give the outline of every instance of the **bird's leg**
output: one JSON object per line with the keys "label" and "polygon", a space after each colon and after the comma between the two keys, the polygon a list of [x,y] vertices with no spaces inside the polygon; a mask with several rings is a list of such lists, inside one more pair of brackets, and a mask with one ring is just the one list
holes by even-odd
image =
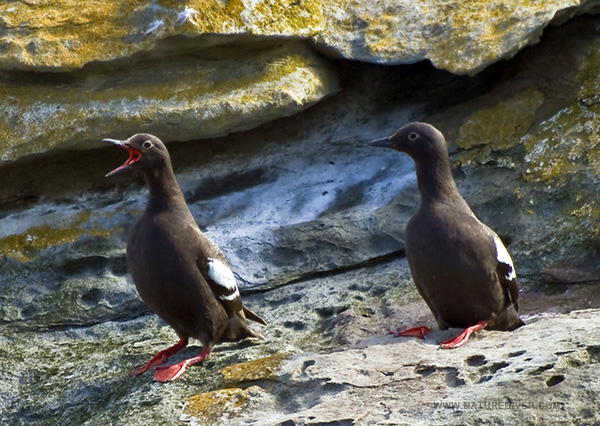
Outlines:
{"label": "bird's leg", "polygon": [[476,324],[465,329],[464,331],[454,338],[448,340],[441,343],[439,347],[441,349],[451,349],[459,347],[466,343],[469,338],[473,332],[484,329],[487,325],[487,321],[481,321]]}
{"label": "bird's leg", "polygon": [[169,358],[171,356],[178,352],[182,349],[186,347],[188,343],[188,339],[181,338],[178,343],[160,352],[151,359],[148,363],[141,367],[129,373],[129,377],[134,377],[143,373],[154,367],[162,364],[166,362]]}
{"label": "bird's leg", "polygon": [[417,337],[421,339],[424,339],[427,334],[432,330],[425,326],[421,326],[419,327],[411,328],[409,329],[397,332],[390,332],[390,334],[393,334],[395,338],[396,337]]}
{"label": "bird's leg", "polygon": [[176,364],[160,367],[155,370],[154,377],[154,381],[162,382],[166,382],[175,380],[185,371],[187,367],[204,361],[210,359],[210,349],[204,349],[204,347],[199,356],[187,359]]}

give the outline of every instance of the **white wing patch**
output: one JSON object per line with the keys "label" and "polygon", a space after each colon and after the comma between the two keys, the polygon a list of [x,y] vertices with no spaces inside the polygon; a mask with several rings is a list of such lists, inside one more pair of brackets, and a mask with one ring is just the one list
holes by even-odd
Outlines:
{"label": "white wing patch", "polygon": [[228,295],[221,295],[220,294],[219,299],[228,301],[232,301],[236,299],[238,297],[240,297],[240,294],[238,289],[236,288],[235,292],[232,293]]}
{"label": "white wing patch", "polygon": [[510,267],[510,271],[506,277],[509,281],[516,279],[516,274],[514,266],[511,258],[508,252],[498,236],[494,235],[494,241],[496,249],[496,254],[498,262],[508,265]]}
{"label": "white wing patch", "polygon": [[220,295],[218,299],[231,301],[240,296],[240,294],[236,282],[234,274],[228,266],[216,259],[209,258],[207,259],[208,271],[208,275],[211,280],[220,286],[223,287],[227,294]]}

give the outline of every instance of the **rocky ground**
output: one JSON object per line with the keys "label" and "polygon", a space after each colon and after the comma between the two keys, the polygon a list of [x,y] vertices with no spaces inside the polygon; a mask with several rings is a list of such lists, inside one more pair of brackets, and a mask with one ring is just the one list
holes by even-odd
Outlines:
{"label": "rocky ground", "polygon": [[[595,1],[534,4],[508,1],[491,7],[495,14],[483,16],[478,2],[328,2],[300,1],[278,9],[269,2],[179,2],[171,7],[155,2],[91,2],[81,10],[67,0],[45,4],[18,1],[0,5],[0,97],[4,108],[0,125],[0,424],[255,424],[259,425],[536,424],[598,424],[598,326],[600,302],[598,239],[599,217],[600,22]],[[168,143],[178,180],[201,228],[222,247],[232,264],[246,303],[270,323],[256,328],[269,340],[218,345],[210,361],[192,368],[173,384],[152,383],[149,373],[130,380],[127,373],[176,340],[175,334],[146,309],[134,290],[124,258],[126,234],[144,206],[147,193],[140,175],[133,173],[106,179],[104,175],[124,161],[124,152],[101,144],[102,137],[127,137],[138,131],[153,132]],[[450,351],[437,350],[437,342],[458,330],[433,333],[425,340],[391,338],[388,331],[435,323],[413,286],[404,256],[404,225],[419,203],[412,161],[398,153],[370,148],[366,143],[416,119],[431,122],[447,136],[456,184],[477,215],[499,233],[513,256],[521,283],[521,312],[527,325],[513,332],[479,332],[465,347]],[[175,359],[196,354],[201,348],[192,345]]]}
{"label": "rocky ground", "polygon": [[[600,316],[598,309],[574,310],[598,304],[598,294],[585,298],[587,288],[557,292],[553,297],[528,289],[521,298],[526,326],[512,332],[478,332],[465,347],[449,351],[437,349],[437,343],[459,331],[432,332],[425,341],[390,336],[387,332],[415,325],[434,326],[434,321],[411,283],[404,257],[325,277],[310,279],[245,297],[246,303],[265,317],[270,327],[259,329],[269,340],[217,346],[211,361],[190,369],[177,381],[167,384],[153,383],[149,373],[130,380],[126,373],[146,361],[158,350],[176,342],[176,335],[153,315],[78,327],[39,329],[2,327],[12,335],[2,341],[4,418],[11,424],[180,424],[181,420],[200,425],[387,424],[548,424],[593,424],[600,414],[594,402],[600,391],[600,384],[595,373],[600,359],[597,339]],[[201,348],[192,345],[174,359],[194,355]]]}

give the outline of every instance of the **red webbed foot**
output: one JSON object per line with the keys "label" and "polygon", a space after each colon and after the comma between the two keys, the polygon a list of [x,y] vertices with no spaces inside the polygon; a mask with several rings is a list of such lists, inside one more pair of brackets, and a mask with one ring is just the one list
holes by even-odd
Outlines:
{"label": "red webbed foot", "polygon": [[427,327],[423,326],[412,328],[409,329],[397,332],[391,332],[389,333],[395,336],[393,337],[417,337],[421,339],[424,339],[427,334],[432,330]]}
{"label": "red webbed foot", "polygon": [[480,330],[486,327],[488,321],[481,321],[476,324],[472,326],[467,328],[461,333],[457,336],[441,343],[439,347],[441,349],[451,349],[459,347],[465,344],[473,332]]}
{"label": "red webbed foot", "polygon": [[199,356],[187,359],[176,364],[160,367],[155,370],[154,375],[154,381],[163,382],[167,382],[172,381],[176,379],[184,373],[186,369],[190,366],[204,361],[210,359],[210,351],[203,349]]}
{"label": "red webbed foot", "polygon": [[189,340],[185,339],[181,339],[178,343],[160,352],[151,359],[148,363],[137,369],[129,373],[129,377],[135,377],[147,371],[152,368],[160,365],[166,362],[169,358],[169,357],[178,352],[182,349],[187,346]]}

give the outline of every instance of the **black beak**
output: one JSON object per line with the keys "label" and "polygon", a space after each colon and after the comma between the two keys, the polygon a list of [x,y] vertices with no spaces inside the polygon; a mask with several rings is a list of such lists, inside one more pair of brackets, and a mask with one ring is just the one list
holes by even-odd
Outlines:
{"label": "black beak", "polygon": [[125,141],[117,140],[116,139],[105,138],[104,137],[103,142],[113,143],[112,144],[122,147],[124,147],[126,146]]}
{"label": "black beak", "polygon": [[393,147],[393,143],[388,136],[387,138],[382,138],[374,140],[368,143],[371,146],[378,147],[391,148]]}

